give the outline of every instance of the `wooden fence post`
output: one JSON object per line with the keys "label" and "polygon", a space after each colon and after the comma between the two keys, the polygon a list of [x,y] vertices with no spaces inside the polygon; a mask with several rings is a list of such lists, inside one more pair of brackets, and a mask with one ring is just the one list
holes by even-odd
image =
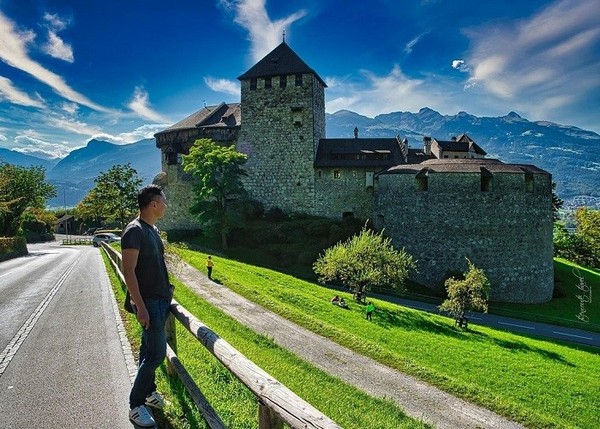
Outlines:
{"label": "wooden fence post", "polygon": [[259,400],[259,429],[283,429],[283,422],[277,414],[270,408],[264,404]]}
{"label": "wooden fence post", "polygon": [[[173,314],[169,311],[167,318],[165,326],[166,332],[167,343],[171,348],[176,355],[177,351],[176,330],[176,320]],[[172,377],[177,376],[177,372],[169,360],[167,360],[167,371],[169,376]]]}

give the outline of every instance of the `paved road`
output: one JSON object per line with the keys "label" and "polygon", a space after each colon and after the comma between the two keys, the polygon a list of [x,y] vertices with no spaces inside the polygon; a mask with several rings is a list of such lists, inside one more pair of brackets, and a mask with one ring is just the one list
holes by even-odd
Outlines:
{"label": "paved road", "polygon": [[28,246],[30,255],[0,263],[0,385],[0,426],[4,429],[55,428],[131,428],[127,414],[127,399],[130,386],[130,376],[126,365],[110,292],[110,284],[98,249],[87,246],[61,246],[56,242]]}

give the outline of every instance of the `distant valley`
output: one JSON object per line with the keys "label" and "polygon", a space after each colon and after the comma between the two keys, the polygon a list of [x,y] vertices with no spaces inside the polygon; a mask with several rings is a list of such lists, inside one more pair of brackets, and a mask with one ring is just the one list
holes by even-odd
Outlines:
{"label": "distant valley", "polygon": [[[351,137],[356,126],[359,130],[359,137],[392,137],[397,135],[407,138],[411,147],[421,147],[423,135],[446,140],[466,132],[488,153],[488,157],[510,163],[533,164],[551,173],[557,185],[557,194],[566,201],[566,206],[574,207],[584,205],[600,209],[600,134],[570,126],[566,126],[544,121],[532,122],[512,112],[503,117],[479,117],[463,112],[451,116],[443,115],[429,108],[423,108],[418,113],[394,112],[370,118],[345,110],[326,115],[326,132],[328,138]],[[0,149],[0,161],[20,165],[41,165],[46,169],[48,180],[57,186],[57,197],[48,202],[50,207],[75,206],[94,186],[94,178],[114,165],[131,163],[145,183],[149,183],[161,170],[161,157],[153,138],[126,145],[118,145],[92,139],[85,147],[73,151],[66,157],[58,162],[44,160],[5,149]]]}

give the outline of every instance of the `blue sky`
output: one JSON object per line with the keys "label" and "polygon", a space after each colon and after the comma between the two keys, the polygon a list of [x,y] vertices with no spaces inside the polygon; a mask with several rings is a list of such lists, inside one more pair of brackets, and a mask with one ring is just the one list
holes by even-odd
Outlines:
{"label": "blue sky", "polygon": [[464,111],[480,116],[503,116],[512,110],[531,120],[548,120],[600,132],[600,8],[597,0],[474,1],[470,0],[209,0],[0,0],[0,146],[45,158],[59,157],[95,138],[121,144],[139,141],[209,104],[239,101],[239,76],[281,42],[284,28],[287,42],[326,82],[326,112],[348,109],[370,117],[394,111],[416,111],[426,106],[448,115]]}

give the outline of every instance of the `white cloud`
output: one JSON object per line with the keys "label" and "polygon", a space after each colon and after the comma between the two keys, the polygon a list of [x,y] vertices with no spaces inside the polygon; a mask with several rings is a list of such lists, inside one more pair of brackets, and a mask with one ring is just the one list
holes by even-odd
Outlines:
{"label": "white cloud", "polygon": [[464,60],[458,59],[454,59],[451,64],[452,68],[453,68],[462,72],[467,72],[470,70],[469,69]]}
{"label": "white cloud", "polygon": [[46,118],[46,125],[61,130],[65,132],[88,136],[91,136],[100,132],[102,132],[100,128],[72,118],[68,118],[63,116],[54,115]]}
{"label": "white cloud", "polygon": [[66,83],[62,77],[50,71],[31,59],[27,52],[27,45],[32,39],[31,33],[20,33],[16,30],[13,22],[0,12],[0,41],[0,59],[9,65],[25,72],[52,88],[59,95],[68,100],[101,112],[110,112],[110,109],[101,106],[95,103],[83,95],[74,90]]}
{"label": "white cloud", "polygon": [[217,79],[210,77],[205,77],[204,81],[209,88],[214,91],[228,94],[238,96],[240,95],[240,87],[239,83],[230,80],[224,79]]}
{"label": "white cloud", "polygon": [[70,45],[65,43],[55,32],[50,30],[48,33],[48,42],[44,44],[42,48],[44,52],[53,57],[59,59],[72,63],[74,62],[74,57],[72,49]]}
{"label": "white cloud", "polygon": [[419,35],[407,43],[404,49],[404,51],[408,54],[412,53],[412,51],[415,45],[419,42],[421,38],[427,34],[429,32],[426,32]]}
{"label": "white cloud", "polygon": [[152,109],[149,104],[149,96],[147,91],[142,87],[136,87],[134,92],[133,99],[128,105],[129,108],[138,115],[143,118],[162,123],[169,122],[169,120]]}
{"label": "white cloud", "polygon": [[233,10],[235,14],[235,22],[241,26],[249,32],[248,37],[251,43],[251,51],[252,61],[256,62],[260,60],[274,48],[281,43],[284,29],[289,35],[289,26],[294,22],[302,18],[308,14],[305,10],[301,10],[279,20],[272,21],[266,10],[265,4],[266,0],[220,0],[220,2],[226,9]]}
{"label": "white cloud", "polygon": [[597,55],[600,50],[600,11],[597,0],[558,0],[530,18],[507,24],[492,24],[464,31],[471,40],[472,47],[467,58],[470,76],[465,88],[470,89],[476,86],[498,100],[508,102],[528,116],[557,120],[568,118],[572,121],[581,116],[590,117],[598,113],[589,112],[590,101],[595,107],[600,94],[600,62]]}
{"label": "white cloud", "polygon": [[153,138],[154,134],[165,129],[172,124],[145,124],[131,131],[122,133],[115,135],[103,132],[92,136],[92,139],[107,141],[116,144],[127,144],[136,142],[144,139]]}
{"label": "white cloud", "polygon": [[75,115],[79,109],[79,105],[75,103],[74,103],[65,102],[61,104],[60,108],[64,111],[71,115]]}
{"label": "white cloud", "polygon": [[12,81],[7,78],[0,76],[0,99],[5,99],[14,104],[17,104],[22,106],[42,108],[44,107],[44,103],[38,99],[34,99],[24,92],[18,89],[13,85]]}
{"label": "white cloud", "polygon": [[51,143],[29,135],[19,135],[14,140],[16,146],[12,148],[12,150],[25,154],[47,159],[53,159],[66,157],[65,156],[75,148],[66,143]]}
{"label": "white cloud", "polygon": [[54,29],[55,31],[59,31],[64,30],[67,26],[68,25],[68,21],[66,21],[61,18],[56,14],[51,14],[46,12],[43,17],[49,24],[50,28]]}
{"label": "white cloud", "polygon": [[440,103],[445,100],[434,87],[427,84],[426,80],[416,79],[411,79],[404,74],[400,67],[396,65],[387,76],[379,76],[369,71],[361,71],[367,82],[342,84],[334,88],[333,94],[329,96],[331,100],[326,103],[326,110],[331,113],[341,109],[348,109],[364,115],[372,117],[383,112],[402,110],[418,111],[423,106],[433,106],[432,102]]}

